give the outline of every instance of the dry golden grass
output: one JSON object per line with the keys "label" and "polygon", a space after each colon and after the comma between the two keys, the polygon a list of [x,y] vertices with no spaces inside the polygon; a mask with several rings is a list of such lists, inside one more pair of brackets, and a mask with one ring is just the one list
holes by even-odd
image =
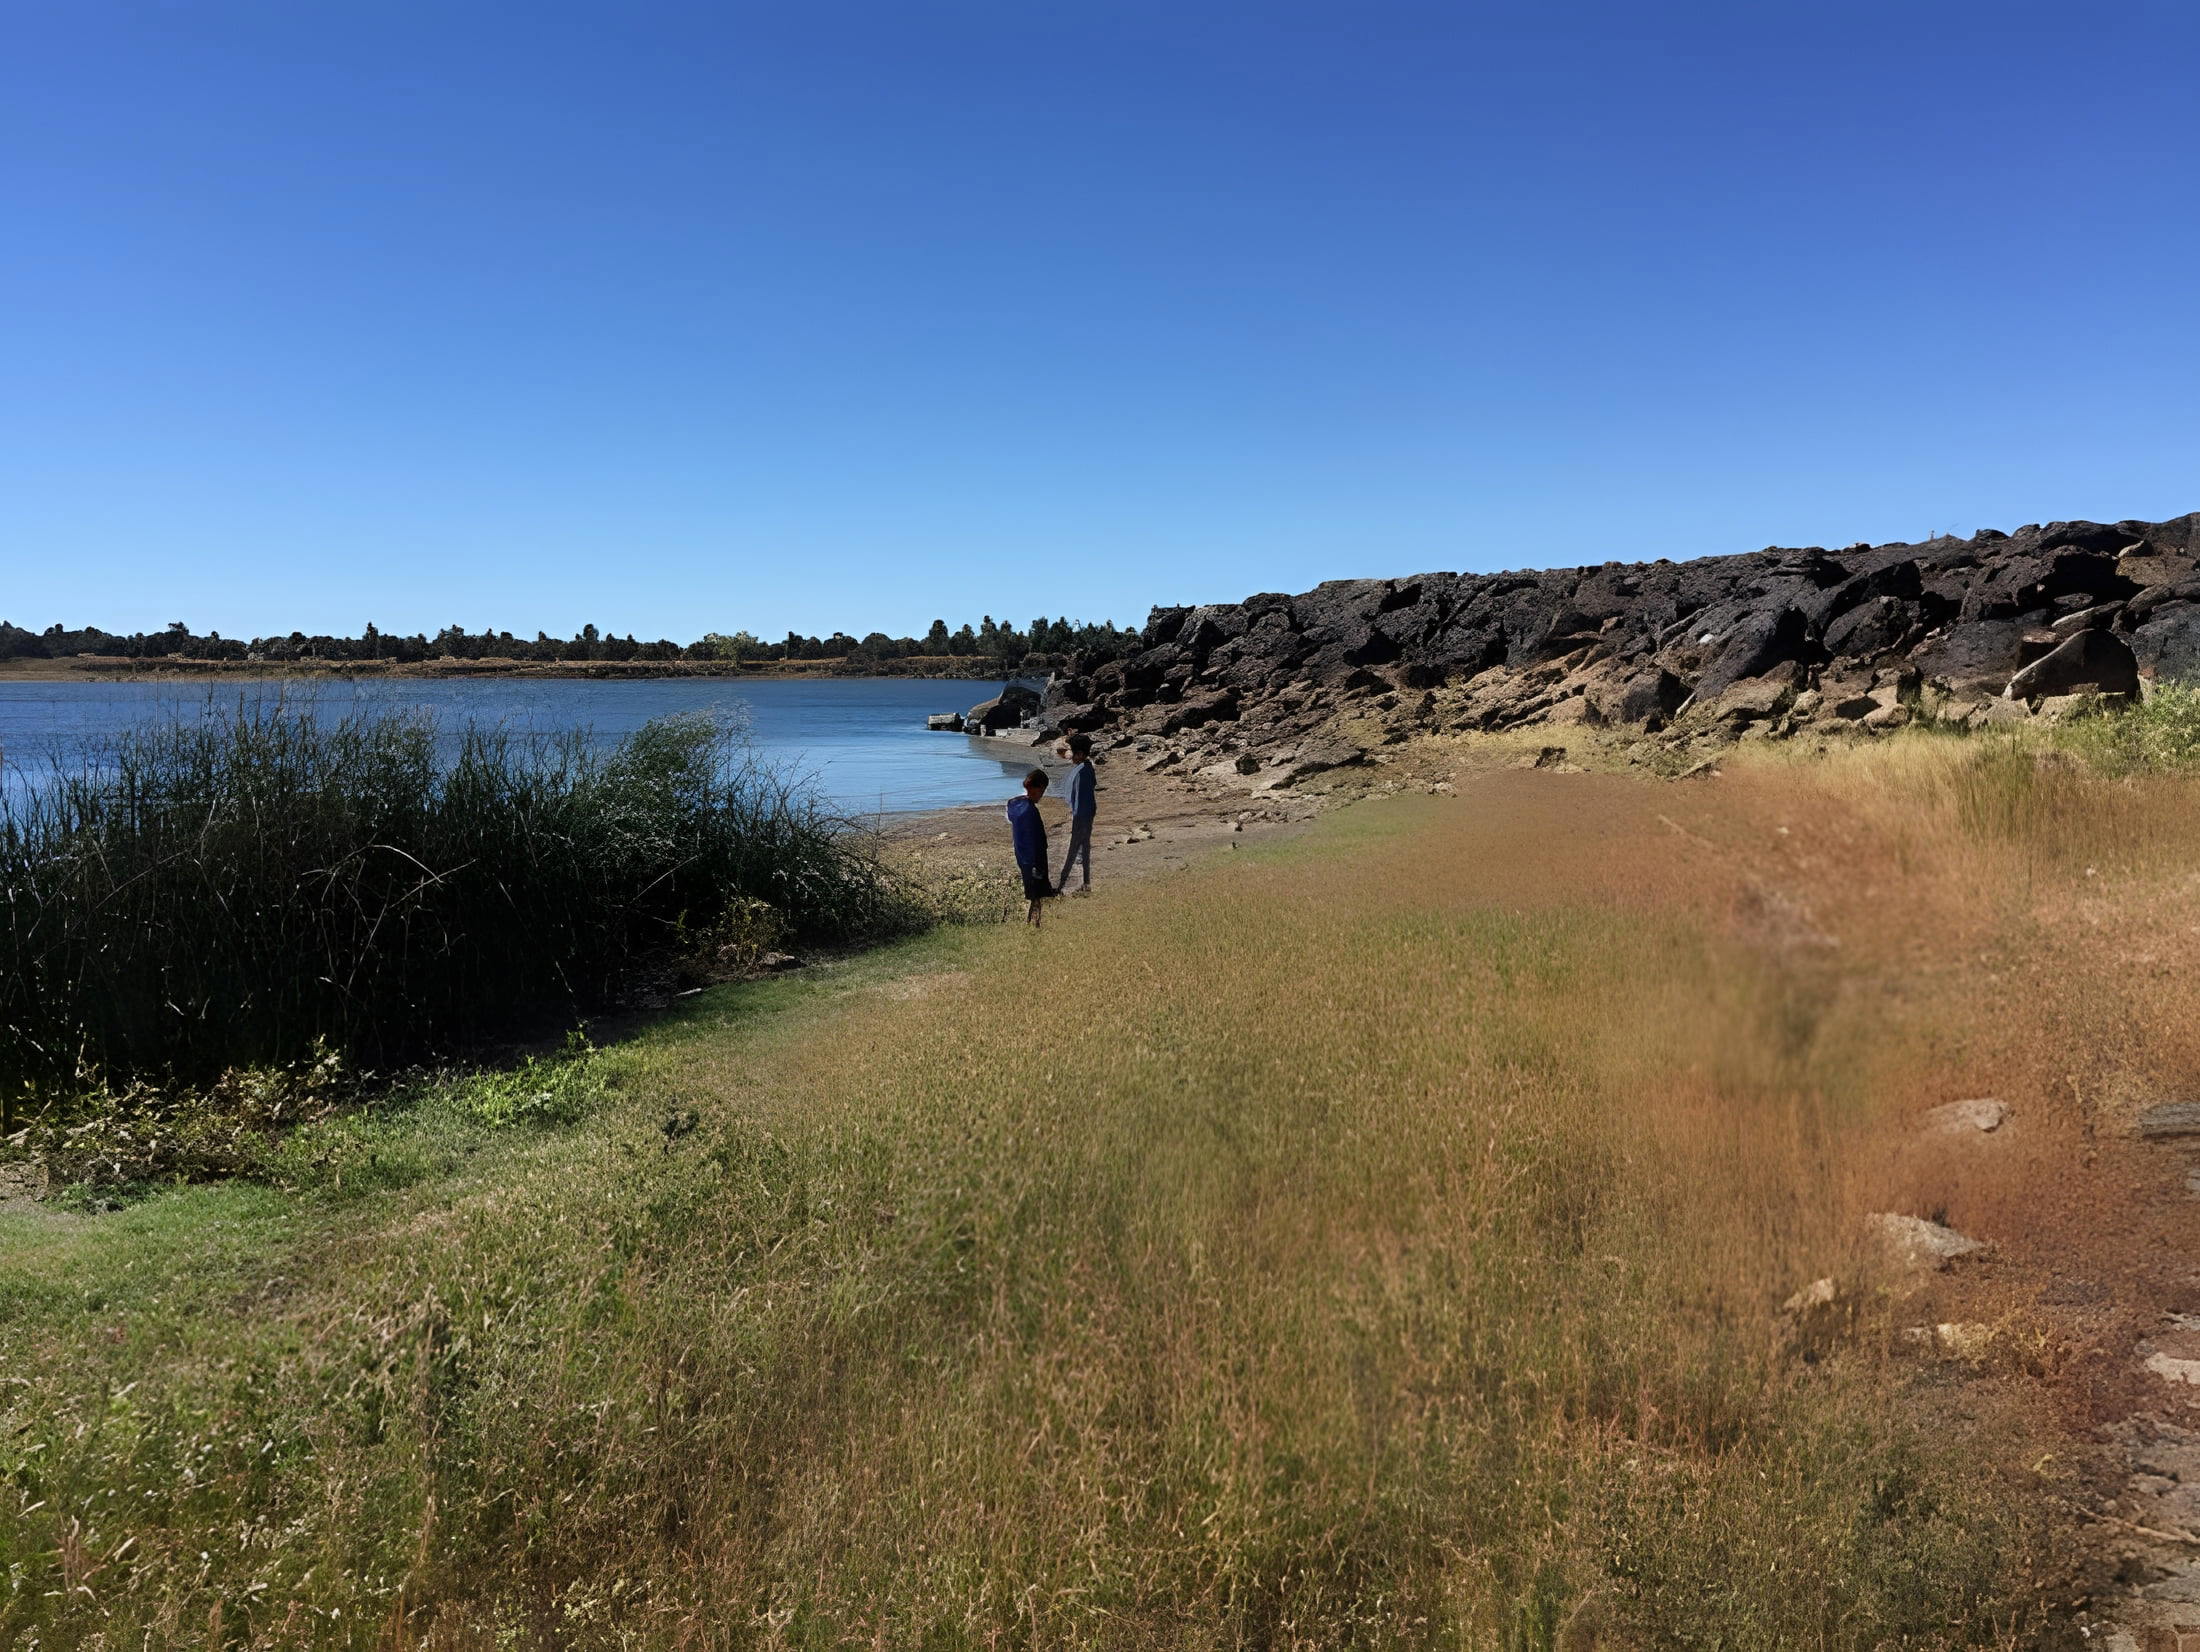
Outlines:
{"label": "dry golden grass", "polygon": [[[202,1305],[119,1347],[56,1311],[12,1339],[22,1494],[0,1491],[0,1558],[25,1568],[2,1624],[40,1627],[41,1644],[282,1646],[2015,1647],[2050,1640],[2082,1580],[2071,1515],[2087,1424],[2118,1412],[2129,1328],[2191,1288],[2164,1260],[2200,1237],[2162,1170],[2120,1135],[2131,1109],[2190,1080],[2200,1027],[2179,984],[2194,960],[2193,786],[2108,781],[2025,752],[1920,740],[1802,765],[1771,755],[1677,786],[1595,775],[1493,774],[1457,797],[1352,808],[1308,840],[1064,907],[1045,929],[952,937],[934,991],[731,988],[702,1013],[607,1059],[621,1099],[582,1131],[538,1137],[291,1238],[286,1286],[221,1322]],[[1909,1298],[1881,1295],[1861,1218],[1884,1208],[1938,1216],[1995,1243],[1996,1257]],[[2013,1123],[1982,1142],[1919,1143],[1919,1109],[1982,1093],[2011,1102]],[[1842,1336],[1798,1341],[1778,1305],[1825,1274],[1860,1308]],[[1921,1356],[1899,1331],[1944,1319],[1998,1327],[1976,1359]],[[692,1135],[658,1131],[670,1106],[701,1112]]]}

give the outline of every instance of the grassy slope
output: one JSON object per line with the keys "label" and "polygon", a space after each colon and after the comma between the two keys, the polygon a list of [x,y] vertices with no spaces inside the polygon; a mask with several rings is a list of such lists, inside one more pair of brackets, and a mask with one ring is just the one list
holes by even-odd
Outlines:
{"label": "grassy slope", "polygon": [[1464,799],[1364,806],[1309,839],[1066,909],[1044,934],[970,931],[891,949],[828,977],[733,988],[588,1068],[603,1098],[577,1128],[495,1129],[457,1092],[386,1123],[325,1128],[291,1149],[292,1190],[187,1190],[90,1222],[8,1218],[0,1543],[10,1628],[41,1624],[41,1644],[423,1645],[1547,1645],[1580,1607],[1700,1647],[2013,1645],[2051,1604],[2068,1551],[2042,1450],[2057,1426],[2022,1383],[1924,1381],[1871,1336],[1815,1362],[1782,1344],[1776,1304],[1801,1282],[1857,1263],[1855,1219],[1902,1179],[1884,1167],[1887,1121],[1983,1061],[1960,978],[1915,955],[1908,999],[1857,989],[1870,947],[1832,948],[1754,858],[1776,815],[1899,860],[1882,895],[1927,918],[1974,837],[1946,783],[1762,771],[1727,802],[1591,776],[1497,778]]}

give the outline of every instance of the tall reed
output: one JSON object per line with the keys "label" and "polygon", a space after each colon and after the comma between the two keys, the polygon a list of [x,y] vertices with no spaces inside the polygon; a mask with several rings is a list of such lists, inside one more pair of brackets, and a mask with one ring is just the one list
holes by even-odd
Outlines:
{"label": "tall reed", "polygon": [[876,935],[906,923],[907,903],[838,819],[759,760],[735,728],[705,717],[656,720],[607,751],[577,732],[543,739],[475,725],[442,731],[421,714],[371,708],[335,719],[279,702],[169,721],[114,738],[89,761],[0,803],[0,1090],[14,1102],[104,1080],[201,1080],[233,1065],[290,1062],[325,1041],[368,1063],[410,1059],[598,1004],[637,962],[738,899],[769,901],[792,934],[819,941]]}

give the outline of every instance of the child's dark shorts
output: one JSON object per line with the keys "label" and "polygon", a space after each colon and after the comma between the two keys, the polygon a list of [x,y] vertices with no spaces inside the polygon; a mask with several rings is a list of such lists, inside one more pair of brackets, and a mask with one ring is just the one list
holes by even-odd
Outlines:
{"label": "child's dark shorts", "polygon": [[1022,880],[1024,896],[1027,901],[1035,901],[1052,897],[1057,893],[1049,881],[1044,869],[1020,866],[1019,870]]}

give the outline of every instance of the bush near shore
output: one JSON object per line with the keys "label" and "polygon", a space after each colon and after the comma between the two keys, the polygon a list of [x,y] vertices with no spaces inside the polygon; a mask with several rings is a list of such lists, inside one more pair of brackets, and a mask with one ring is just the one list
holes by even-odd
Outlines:
{"label": "bush near shore", "polygon": [[238,709],[125,734],[82,770],[63,774],[0,806],[0,1092],[16,1103],[134,1081],[203,1084],[231,1068],[313,1062],[333,1048],[354,1064],[408,1062],[516,1031],[536,1031],[599,1005],[636,964],[762,902],[790,935],[815,942],[880,937],[914,921],[910,900],[837,818],[754,759],[736,731],[706,719],[661,719],[604,752],[579,735],[537,740],[477,725],[441,731],[419,715],[374,710],[327,720],[293,704]]}

